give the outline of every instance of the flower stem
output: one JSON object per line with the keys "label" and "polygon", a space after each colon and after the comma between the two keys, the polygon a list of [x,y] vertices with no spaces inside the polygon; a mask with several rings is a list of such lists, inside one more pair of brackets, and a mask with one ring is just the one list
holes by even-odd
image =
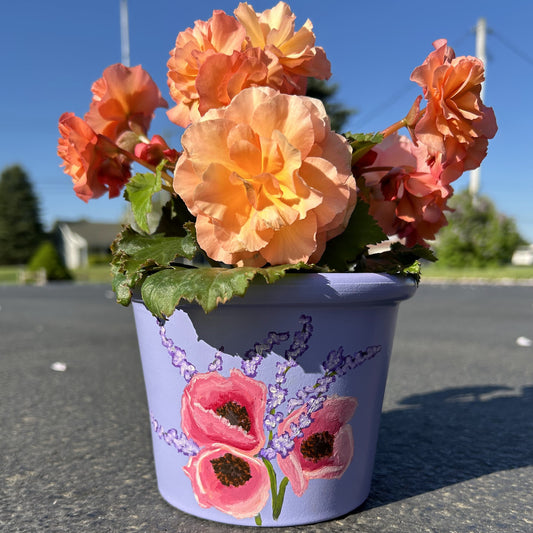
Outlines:
{"label": "flower stem", "polygon": [[379,167],[375,167],[369,166],[371,167],[365,167],[361,169],[360,168],[360,173],[363,174],[369,172],[387,172],[391,171],[394,167],[390,167],[385,166]]}
{"label": "flower stem", "polygon": [[[157,167],[139,158],[132,153],[123,149],[118,146],[116,147],[119,153],[120,153],[130,160],[137,163],[146,168],[155,174],[157,171]],[[161,176],[163,180],[162,188],[174,195],[173,184],[173,177],[166,172],[163,168],[161,171]]]}
{"label": "flower stem", "polygon": [[281,482],[278,491],[276,474],[273,467],[271,463],[268,459],[263,458],[263,461],[267,469],[269,475],[271,487],[272,499],[272,515],[274,520],[278,519],[281,513],[282,508],[286,489],[288,482],[289,481],[287,477],[284,477]]}
{"label": "flower stem", "polygon": [[407,126],[407,122],[406,118],[404,118],[391,125],[381,132],[384,138],[399,130],[403,127]]}
{"label": "flower stem", "polygon": [[281,513],[285,493],[289,480],[287,477],[284,477],[281,482],[279,488],[276,505],[275,507],[273,503],[273,519],[276,521]]}

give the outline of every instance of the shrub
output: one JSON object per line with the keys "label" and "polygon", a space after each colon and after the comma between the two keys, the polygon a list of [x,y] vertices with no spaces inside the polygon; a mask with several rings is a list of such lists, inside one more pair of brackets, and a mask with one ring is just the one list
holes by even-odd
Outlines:
{"label": "shrub", "polygon": [[64,265],[53,243],[49,241],[44,241],[36,251],[28,263],[27,268],[30,271],[36,271],[42,268],[46,271],[47,280],[69,280],[73,277]]}
{"label": "shrub", "polygon": [[450,204],[453,211],[448,215],[449,225],[441,230],[438,241],[435,247],[441,265],[451,267],[479,267],[503,265],[511,262],[512,256],[517,247],[524,242],[517,230],[514,220],[498,212],[492,201],[486,197],[473,198],[467,190],[455,195]]}

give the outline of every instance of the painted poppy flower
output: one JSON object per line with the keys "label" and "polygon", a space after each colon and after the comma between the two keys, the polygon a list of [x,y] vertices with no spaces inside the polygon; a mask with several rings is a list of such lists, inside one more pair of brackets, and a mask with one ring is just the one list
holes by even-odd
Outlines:
{"label": "painted poppy flower", "polygon": [[263,383],[246,376],[238,369],[232,369],[229,377],[224,377],[217,372],[199,373],[194,375],[184,390],[181,409],[182,429],[187,436],[199,445],[224,444],[252,455],[258,452],[265,442],[263,423],[266,401],[267,389]]}
{"label": "painted poppy flower", "polygon": [[[352,417],[357,406],[357,398],[332,396],[324,401],[323,407],[312,414],[313,420],[311,424],[302,430],[303,434],[294,440],[294,448],[286,458],[277,457],[278,464],[291,483],[292,489],[297,496],[302,496],[307,488],[310,479],[336,479],[342,476],[350,464],[354,454],[354,445],[352,429],[348,422]],[[301,415],[305,415],[308,407],[304,406],[290,413],[279,426],[279,435],[291,431],[291,424],[298,424]]]}
{"label": "painted poppy flower", "polygon": [[213,507],[238,519],[254,517],[262,510],[269,498],[270,480],[267,470],[262,460],[250,456],[229,446],[221,444],[213,444],[202,449],[199,454],[192,457],[183,469],[191,481],[194,494],[199,505],[204,508]]}

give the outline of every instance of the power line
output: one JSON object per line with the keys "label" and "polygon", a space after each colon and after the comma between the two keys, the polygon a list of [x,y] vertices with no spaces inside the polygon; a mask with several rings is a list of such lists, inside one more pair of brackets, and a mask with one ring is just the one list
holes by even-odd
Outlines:
{"label": "power line", "polygon": [[533,66],[533,58],[511,43],[506,39],[496,32],[492,30],[490,34],[498,40],[511,51],[527,63]]}

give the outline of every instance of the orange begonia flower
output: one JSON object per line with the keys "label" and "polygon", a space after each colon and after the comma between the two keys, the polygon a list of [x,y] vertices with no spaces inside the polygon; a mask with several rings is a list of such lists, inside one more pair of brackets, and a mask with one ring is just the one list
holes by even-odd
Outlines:
{"label": "orange begonia flower", "polygon": [[480,99],[481,85],[484,80],[484,67],[482,62],[474,57],[456,57],[454,52],[445,39],[441,39],[434,42],[435,51],[431,52],[422,65],[414,69],[410,78],[420,85],[427,100],[427,106],[423,115],[414,128],[414,137],[427,146],[431,154],[442,153],[444,174],[443,179],[449,183],[460,176],[463,171],[477,168],[486,155],[488,140],[494,136],[497,130],[496,120],[492,108],[486,107]]}
{"label": "orange begonia flower", "polygon": [[393,134],[373,149],[377,156],[374,162],[375,167],[391,167],[390,171],[370,172],[364,175],[371,215],[376,219],[386,234],[395,235],[405,240],[407,246],[418,244],[427,246],[427,240],[433,240],[439,229],[448,223],[443,211],[447,210],[446,202],[454,190],[441,179],[443,171],[439,155],[436,159],[429,154],[426,146],[422,144],[416,146],[406,137]]}
{"label": "orange begonia flower", "polygon": [[146,135],[156,108],[169,106],[162,97],[158,88],[148,73],[139,66],[129,68],[121,64],[117,64],[107,67],[104,71],[102,77],[92,85],[93,99],[89,109],[84,118],[87,123],[96,133],[104,135],[116,142],[122,133],[129,131],[133,131],[138,134]]}
{"label": "orange begonia flower", "polygon": [[[196,21],[194,27],[181,32],[177,36],[175,47],[170,53],[170,58],[167,64],[168,69],[168,84],[171,97],[178,104],[166,113],[171,121],[185,128],[192,120],[196,120],[200,117],[199,104],[199,96],[196,84],[202,64],[212,56],[223,58],[232,56],[234,52],[241,52],[245,36],[245,30],[236,19],[219,10],[215,10],[212,17],[207,21]],[[216,60],[212,65],[217,66]],[[205,73],[209,77],[209,70]]]}
{"label": "orange begonia flower", "polygon": [[228,105],[232,98],[245,88],[260,86],[271,87],[288,94],[305,94],[308,77],[312,76],[321,79],[330,78],[330,65],[322,48],[315,47],[315,38],[309,20],[298,32],[294,31],[294,16],[287,4],[281,2],[274,8],[258,15],[247,3],[241,3],[235,11],[235,18],[217,10],[207,22],[197,20],[193,28],[189,28],[178,35],[175,48],[171,51],[168,63],[168,83],[171,96],[177,105],[167,112],[169,120],[184,127],[197,120],[210,109]]}
{"label": "orange begonia flower", "polygon": [[273,265],[320,259],[327,240],[339,234],[345,228],[356,201],[355,181],[351,174],[351,148],[344,138],[331,131],[325,109],[320,101],[305,97],[285,95],[269,88],[250,88],[239,93],[227,107],[211,110],[187,129],[182,139],[183,153],[176,166],[174,188],[195,216],[198,242],[211,258],[229,264],[262,266],[268,262]]}
{"label": "orange begonia flower", "polygon": [[258,14],[254,11],[253,7],[246,3],[241,3],[234,12],[236,17],[245,27],[250,46],[259,48],[276,57],[283,69],[284,73],[282,85],[267,84],[287,94],[305,94],[308,76],[320,79],[328,79],[331,75],[331,66],[323,49],[315,46],[315,38],[311,21],[307,20],[300,30],[295,32],[295,16],[286,2],[279,2],[275,7]]}
{"label": "orange begonia flower", "polygon": [[115,145],[107,138],[97,134],[85,121],[71,113],[64,113],[59,119],[59,131],[61,136],[58,142],[57,154],[63,159],[64,172],[71,176],[74,184],[74,192],[78,197],[86,202],[90,199],[99,197],[108,192],[110,198],[118,196],[122,188],[130,177],[130,168],[126,159],[118,153]]}

